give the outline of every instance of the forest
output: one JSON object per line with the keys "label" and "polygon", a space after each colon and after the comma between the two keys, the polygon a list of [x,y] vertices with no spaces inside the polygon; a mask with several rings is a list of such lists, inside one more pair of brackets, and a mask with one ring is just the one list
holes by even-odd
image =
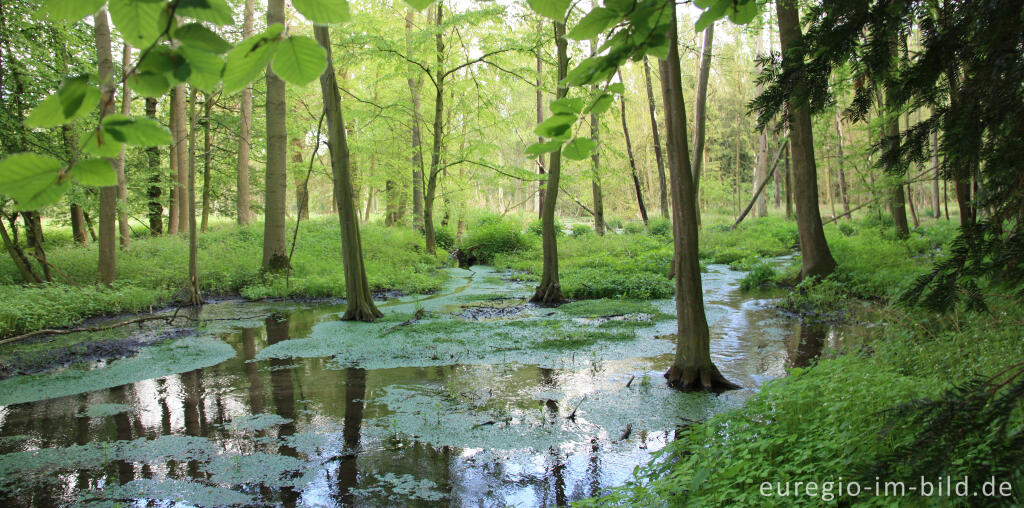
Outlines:
{"label": "forest", "polygon": [[0,3],[0,502],[5,506],[813,506],[821,505],[1014,506],[1024,503],[1024,122],[1024,0],[21,0]]}

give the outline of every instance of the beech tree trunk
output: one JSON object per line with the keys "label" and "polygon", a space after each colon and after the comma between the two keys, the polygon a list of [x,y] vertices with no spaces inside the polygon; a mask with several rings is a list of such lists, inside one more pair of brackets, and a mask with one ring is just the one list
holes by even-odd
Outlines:
{"label": "beech tree trunk", "polygon": [[435,233],[433,221],[434,205],[438,180],[441,170],[441,153],[444,134],[444,86],[446,74],[443,69],[444,63],[444,47],[442,27],[443,23],[443,2],[438,2],[435,19],[436,25],[435,41],[436,45],[436,63],[434,84],[436,89],[434,118],[433,123],[433,138],[429,176],[426,183],[423,211],[423,220],[426,252],[432,255],[436,253],[436,246]]}
{"label": "beech tree trunk", "polygon": [[211,140],[210,117],[212,106],[212,99],[208,94],[204,94],[204,106],[202,122],[204,138],[203,165],[202,209],[202,220],[201,231],[205,233],[207,231],[211,205],[210,200],[210,191],[212,148]]}
{"label": "beech tree trunk", "polygon": [[[306,178],[301,173],[297,173],[294,178],[296,203],[297,220],[307,220],[309,217],[309,199]],[[303,160],[303,152],[304,147],[301,139],[293,137],[292,144],[295,150],[292,155],[292,163],[297,167],[301,167]]]}
{"label": "beech tree trunk", "polygon": [[[115,162],[114,167],[117,174],[117,215],[120,245],[121,249],[127,251],[130,245],[130,231],[127,212],[127,185],[125,173],[125,148],[123,144],[119,155]],[[127,116],[131,115],[131,89],[126,78],[122,84],[122,97],[121,114]],[[123,74],[129,72],[131,63],[131,46],[125,42],[123,47],[122,70]]]}
{"label": "beech tree trunk", "polygon": [[[118,191],[117,185],[100,187],[100,215],[98,277],[100,283],[110,286],[116,278],[116,258],[117,252],[116,214]],[[105,116],[114,113],[114,83],[110,33],[107,8],[103,6],[94,16],[94,32],[97,48],[97,57],[101,88],[101,102],[100,121]],[[116,164],[116,160],[107,158],[111,165]]]}
{"label": "beech tree trunk", "polygon": [[[756,207],[756,217],[767,217],[767,198],[765,193],[759,191],[760,183],[767,177],[770,154],[768,143],[767,125],[764,129],[760,129],[759,136],[759,146],[758,157],[753,180],[753,192],[755,193]],[[764,57],[764,31],[763,29],[757,35],[755,53],[758,59]],[[759,97],[763,91],[764,85],[759,83],[756,87],[756,93]],[[763,66],[759,63],[757,67],[758,75],[762,72]]]}
{"label": "beech tree trunk", "polygon": [[[415,78],[410,75],[407,80],[412,100],[413,115],[411,133],[411,145],[413,170],[412,175],[413,219],[413,228],[423,232],[424,218],[424,168],[422,151],[421,118],[420,110],[421,100],[422,78]],[[415,11],[410,9],[406,17],[406,33],[408,38],[413,25]],[[411,51],[411,45],[407,43],[407,50]]]}
{"label": "beech tree trunk", "polygon": [[[162,192],[160,185],[160,178],[161,174],[160,163],[160,147],[151,147],[146,149],[147,156],[150,173],[149,180],[149,186],[147,192],[149,212],[149,226],[151,235],[156,236],[163,234],[163,207],[160,199]],[[153,98],[147,98],[145,103],[146,115],[156,121],[157,99]]]}
{"label": "beech tree trunk", "polygon": [[[263,270],[269,272],[281,272],[290,269],[286,247],[287,166],[287,152],[286,99],[285,84],[268,65],[266,73],[266,102],[267,156],[265,176],[265,215],[262,266]],[[285,22],[284,0],[268,0],[267,25]]]}
{"label": "beech tree trunk", "polygon": [[[543,108],[543,97],[542,84],[543,80],[542,49],[538,47],[536,53],[536,118],[538,126],[544,119]],[[546,184],[542,177],[546,173],[545,159],[543,153],[537,156],[538,173],[542,178],[538,183],[538,199],[537,204],[538,218],[543,218],[543,209],[546,197]],[[539,20],[537,28],[539,34],[543,32],[543,21]],[[538,142],[544,143],[543,137],[538,137]]]}
{"label": "beech tree trunk", "polygon": [[[707,91],[712,55],[714,28],[714,22],[705,29],[702,52],[696,90],[694,121],[695,128],[694,137],[694,147],[692,163],[693,194],[695,201],[697,227],[701,226],[701,216],[699,203],[700,195],[700,180],[703,169],[705,142],[705,134]],[[666,116],[668,107],[666,102]]]}
{"label": "beech tree trunk", "polygon": [[[802,258],[801,277],[825,277],[834,271],[836,264],[831,254],[824,235],[818,202],[817,176],[815,164],[812,125],[809,107],[806,98],[787,102],[787,113],[791,138],[790,144],[792,155],[792,178],[787,178],[787,194],[791,188],[795,199]],[[784,68],[798,65],[804,58],[802,50],[794,47],[801,36],[796,0],[777,0],[776,4]],[[794,90],[793,97],[806,97],[802,90]]]}
{"label": "beech tree trunk", "polygon": [[190,226],[189,215],[188,190],[189,186],[188,181],[188,138],[189,122],[186,111],[188,99],[185,84],[180,84],[173,87],[174,100],[172,104],[172,114],[174,118],[174,146],[177,164],[175,189],[179,204],[178,209],[178,234],[187,233]]}
{"label": "beech tree trunk", "polygon": [[345,276],[347,307],[342,319],[372,322],[383,315],[374,305],[369,287],[363,260],[358,218],[349,168],[349,151],[340,103],[340,98],[333,63],[329,32],[327,26],[315,25],[314,32],[317,42],[325,48],[327,56],[327,68],[321,76],[320,81],[328,127],[328,136],[334,185],[334,200],[337,204],[342,243],[342,253]]}
{"label": "beech tree trunk", "polygon": [[199,289],[197,256],[198,248],[198,232],[196,222],[195,175],[196,171],[196,126],[197,116],[196,109],[197,91],[192,87],[189,100],[188,125],[188,146],[187,197],[187,213],[189,240],[189,272],[188,303],[194,306],[202,303]]}
{"label": "beech tree trunk", "polygon": [[88,243],[87,228],[82,207],[76,203],[72,203],[70,207],[71,223],[72,227],[73,237],[76,243],[83,246]]}
{"label": "beech tree trunk", "polygon": [[840,114],[837,109],[836,116],[836,125],[838,138],[837,147],[837,158],[838,164],[839,186],[843,209],[843,214],[847,221],[852,220],[846,179],[844,167],[844,154],[843,150],[844,138],[844,132],[842,126],[842,122]]}
{"label": "beech tree trunk", "polygon": [[[250,204],[249,172],[252,114],[252,85],[250,84],[242,91],[239,108],[240,126],[236,172],[236,183],[237,187],[236,204],[237,221],[239,225],[248,225],[251,219]],[[248,38],[253,35],[254,15],[254,8],[255,0],[245,0],[244,10],[243,37]]]}
{"label": "beech tree trunk", "polygon": [[[563,301],[558,274],[557,233],[555,229],[555,212],[559,186],[561,163],[561,149],[551,153],[547,175],[546,192],[541,214],[542,230],[543,264],[542,279],[530,301],[546,304],[553,304]],[[568,66],[567,45],[564,22],[555,21],[554,26],[557,60],[556,100],[567,96],[567,88],[561,83],[567,74]]]}
{"label": "beech tree trunk", "polygon": [[939,181],[940,180],[938,150],[937,131],[932,130],[930,138],[930,156],[933,174],[932,185],[932,196],[931,200],[934,218],[939,220],[942,216],[941,201]]}
{"label": "beech tree trunk", "polygon": [[687,142],[685,104],[683,99],[674,3],[669,3],[667,8],[671,11],[672,28],[669,33],[669,49],[661,88],[665,106],[670,175],[670,187],[673,204],[674,254],[673,258],[677,323],[677,342],[674,363],[665,375],[670,386],[684,390],[697,389],[716,391],[739,387],[724,378],[712,361],[710,355],[710,334],[705,314],[698,253],[698,238],[696,182],[692,173]]}
{"label": "beech tree trunk", "polygon": [[653,92],[650,74],[650,68],[646,54],[643,61],[645,81],[653,139],[655,157],[658,170],[659,188],[659,199],[662,218],[669,219],[669,214],[667,190],[665,170],[661,144],[656,113],[656,104]]}

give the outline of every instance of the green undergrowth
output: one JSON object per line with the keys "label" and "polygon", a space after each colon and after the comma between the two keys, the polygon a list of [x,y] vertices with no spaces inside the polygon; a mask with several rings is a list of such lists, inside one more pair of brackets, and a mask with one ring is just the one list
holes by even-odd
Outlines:
{"label": "green undergrowth", "polygon": [[[187,282],[188,246],[184,236],[134,238],[129,251],[117,253],[118,280],[113,289],[97,289],[97,251],[95,243],[82,248],[66,242],[48,248],[48,260],[82,287],[57,283],[41,286],[20,286],[20,277],[8,256],[0,257],[0,301],[0,337],[45,328],[71,325],[89,316],[139,311],[170,302],[179,297]],[[334,217],[322,217],[302,222],[289,276],[264,276],[261,272],[263,225],[218,227],[199,236],[200,287],[204,295],[239,295],[251,299],[276,297],[339,298],[346,294],[338,224]],[[440,250],[437,257],[425,254],[423,237],[410,229],[368,225],[361,229],[367,275],[373,291],[396,290],[406,293],[424,293],[439,290],[447,275],[436,267],[446,262],[447,254]],[[289,248],[295,224],[291,222],[287,227]]]}

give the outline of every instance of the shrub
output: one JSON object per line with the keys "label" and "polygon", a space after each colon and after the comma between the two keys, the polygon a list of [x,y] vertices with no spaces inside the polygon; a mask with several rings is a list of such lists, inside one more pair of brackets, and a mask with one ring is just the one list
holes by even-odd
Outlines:
{"label": "shrub", "polygon": [[[543,225],[542,220],[538,219],[531,222],[527,227],[527,232],[540,237],[543,233]],[[554,219],[554,224],[556,236],[564,236],[564,227],[561,221],[556,216]]]}
{"label": "shrub", "polygon": [[740,288],[744,291],[749,291],[767,285],[775,280],[778,274],[771,264],[767,262],[762,261],[755,265],[741,281]]}
{"label": "shrub", "polygon": [[580,237],[594,234],[593,228],[585,224],[580,223],[572,225],[572,237]]}
{"label": "shrub", "polygon": [[645,228],[642,222],[637,222],[633,221],[633,222],[626,223],[623,229],[624,233],[629,234],[639,234],[644,232]]}
{"label": "shrub", "polygon": [[468,264],[481,263],[492,263],[496,255],[510,253],[528,249],[529,245],[524,236],[520,231],[518,226],[509,222],[498,222],[477,227],[469,233],[463,242],[462,249],[467,255]]}
{"label": "shrub", "polygon": [[623,220],[618,217],[614,217],[606,220],[607,225],[613,229],[618,230],[623,228],[624,224]]}
{"label": "shrub", "polygon": [[852,224],[848,222],[841,222],[839,225],[839,230],[843,235],[848,237],[853,235],[856,231]]}
{"label": "shrub", "polygon": [[455,242],[455,237],[450,229],[441,227],[443,228],[435,228],[435,243],[437,247],[446,250],[451,250]]}
{"label": "shrub", "polygon": [[650,235],[667,239],[672,239],[672,226],[671,221],[660,217],[654,217],[649,219],[647,230]]}

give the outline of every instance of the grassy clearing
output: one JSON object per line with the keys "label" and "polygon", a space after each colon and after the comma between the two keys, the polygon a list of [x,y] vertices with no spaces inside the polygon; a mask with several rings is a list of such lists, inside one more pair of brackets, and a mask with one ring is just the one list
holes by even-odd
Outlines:
{"label": "grassy clearing", "polygon": [[[129,252],[118,254],[118,283],[111,289],[96,287],[97,250],[94,243],[84,248],[62,240],[61,233],[47,232],[47,237],[55,239],[48,249],[48,259],[82,287],[58,283],[29,287],[15,286],[20,279],[8,256],[0,258],[0,330],[0,337],[47,327],[67,326],[94,315],[139,311],[171,302],[187,282],[187,243],[182,238],[169,236],[138,238],[133,241]],[[344,274],[341,259],[341,243],[334,217],[320,217],[302,223],[292,263],[294,269],[290,277],[264,277],[260,271],[262,244],[262,223],[240,228],[229,224],[214,228],[199,237],[200,286],[204,295],[241,295],[247,298],[290,297],[330,298],[344,297]],[[370,225],[361,228],[366,267],[372,290],[396,290],[408,293],[423,293],[439,289],[447,276],[436,267],[447,261],[444,251],[436,257],[425,254],[422,237],[414,231]],[[293,223],[288,226],[289,240],[294,227]]]}
{"label": "grassy clearing", "polygon": [[[823,500],[889,506],[895,497],[839,495],[839,480],[873,486],[877,475],[916,487],[922,475],[961,478],[967,474],[976,488],[991,476],[1013,483],[1017,501],[1024,495],[1024,476],[1019,449],[1012,444],[1021,431],[1024,412],[1018,401],[1006,420],[985,421],[971,412],[969,424],[942,424],[964,404],[952,394],[971,380],[990,377],[1024,358],[1024,343],[1021,338],[1024,308],[992,298],[990,314],[966,314],[956,311],[943,315],[890,305],[884,309],[885,326],[875,327],[862,344],[846,344],[845,354],[829,355],[811,367],[792,369],[787,377],[769,383],[742,408],[719,415],[684,432],[630,482],[599,499],[583,501],[582,506],[722,505],[769,506],[820,505]],[[827,229],[830,245],[841,268],[821,285],[798,285],[788,304],[821,310],[847,305],[855,298],[870,298],[886,305],[917,275],[924,273],[955,233],[955,226],[937,220],[917,230],[908,241],[896,241],[886,228],[865,221]],[[761,496],[762,482],[788,482],[817,482],[816,495]],[[902,403],[938,399],[949,409],[938,422],[925,420]],[[978,505],[997,505],[1006,498],[972,499]],[[929,428],[927,438],[939,446],[920,448],[924,428]]]}

